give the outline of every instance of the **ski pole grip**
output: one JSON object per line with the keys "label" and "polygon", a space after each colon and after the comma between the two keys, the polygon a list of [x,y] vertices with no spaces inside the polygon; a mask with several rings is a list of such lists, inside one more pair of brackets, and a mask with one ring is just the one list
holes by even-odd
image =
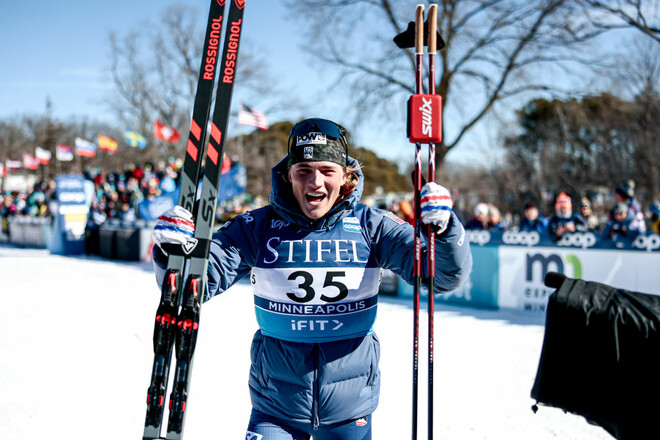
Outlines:
{"label": "ski pole grip", "polygon": [[416,54],[423,54],[424,48],[424,5],[420,4],[416,6],[415,21],[415,44]]}
{"label": "ski pole grip", "polygon": [[431,4],[428,14],[428,45],[429,53],[432,54],[437,51],[437,4]]}

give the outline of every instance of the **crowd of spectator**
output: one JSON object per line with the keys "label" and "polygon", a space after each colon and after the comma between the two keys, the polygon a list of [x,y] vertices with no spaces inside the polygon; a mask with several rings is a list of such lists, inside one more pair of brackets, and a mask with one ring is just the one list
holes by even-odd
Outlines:
{"label": "crowd of spectator", "polygon": [[[634,240],[638,234],[660,234],[660,201],[652,202],[645,212],[635,196],[633,182],[627,182],[615,188],[613,205],[608,213],[596,215],[592,208],[592,202],[586,197],[579,198],[577,210],[573,208],[573,199],[563,191],[554,198],[554,205],[547,213],[537,203],[526,203],[518,221],[511,221],[517,217],[507,213],[505,220],[498,208],[494,203],[479,202],[474,206],[472,215],[466,219],[458,213],[466,228],[496,231],[533,231],[547,235],[556,242],[566,233],[581,232],[593,232],[604,240],[619,241]],[[166,162],[126,165],[122,172],[114,171],[106,174],[99,171],[87,170],[82,174],[95,185],[87,228],[93,231],[112,218],[131,223],[140,218],[138,206],[144,199],[153,199],[167,193],[172,193],[180,185],[182,160],[170,160]],[[13,216],[51,217],[51,202],[55,200],[56,189],[55,180],[40,180],[35,183],[31,191],[0,191],[0,220],[3,233],[8,231],[8,219]],[[251,197],[248,193],[234,199],[219,203],[216,215],[218,223],[223,223],[232,217],[265,205],[267,201],[260,197]],[[385,201],[377,202],[377,206],[391,211],[408,222],[414,225],[414,211],[409,195],[397,194]]]}
{"label": "crowd of spectator", "polygon": [[533,203],[527,203],[522,214],[522,219],[515,228],[502,221],[498,208],[491,204],[479,203],[475,206],[473,215],[467,223],[465,228],[498,231],[510,229],[520,231],[535,232],[548,235],[551,240],[558,241],[567,233],[584,232],[591,232],[599,236],[601,240],[608,240],[612,242],[631,242],[640,234],[660,234],[660,202],[656,201],[650,204],[646,213],[642,208],[634,193],[634,183],[625,182],[614,189],[614,204],[606,215],[600,218],[593,212],[591,200],[583,196],[579,201],[579,209],[574,211],[572,198],[563,191],[554,198],[554,209],[548,216],[544,215],[539,206]]}
{"label": "crowd of spectator", "polygon": [[[108,221],[115,219],[125,223],[130,223],[143,218],[138,207],[142,201],[155,199],[165,194],[173,193],[180,185],[183,164],[181,160],[170,160],[157,163],[133,164],[126,165],[122,171],[116,170],[106,173],[93,169],[88,169],[83,172],[84,178],[93,183],[94,192],[91,203],[88,224],[88,229],[95,230]],[[8,233],[8,218],[15,216],[42,217],[52,219],[52,206],[56,199],[56,184],[54,179],[37,181],[29,191],[13,190],[0,190],[0,219],[3,233]],[[246,193],[232,200],[219,202],[216,220],[223,222],[234,216],[264,205],[266,201],[261,197],[252,197]]]}
{"label": "crowd of spectator", "polygon": [[51,218],[50,202],[55,193],[55,185],[54,181],[37,181],[33,186],[31,191],[0,191],[0,230],[7,235],[9,226],[9,218],[15,216],[25,216],[47,218]]}
{"label": "crowd of spectator", "polygon": [[90,217],[96,224],[101,224],[110,219],[118,219],[124,222],[132,222],[139,218],[138,205],[145,199],[153,199],[165,193],[170,193],[175,191],[179,184],[182,165],[181,161],[172,160],[165,162],[127,165],[122,172],[115,171],[105,174],[98,171],[84,171],[85,179],[91,180],[94,184],[94,196],[92,200]]}

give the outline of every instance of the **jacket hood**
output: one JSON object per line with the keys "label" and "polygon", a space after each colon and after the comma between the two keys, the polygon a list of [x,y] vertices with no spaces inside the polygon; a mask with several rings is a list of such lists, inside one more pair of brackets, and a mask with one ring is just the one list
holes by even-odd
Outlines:
{"label": "jacket hood", "polygon": [[357,168],[358,183],[356,187],[346,198],[336,205],[323,217],[317,220],[313,220],[304,215],[293,195],[290,183],[285,180],[288,172],[287,162],[289,157],[286,157],[277,164],[271,171],[271,181],[272,189],[269,200],[269,203],[279,216],[286,220],[295,224],[305,229],[327,229],[333,226],[346,215],[351,212],[362,196],[364,185],[364,176],[360,168],[357,160],[349,156],[348,161],[349,166]]}

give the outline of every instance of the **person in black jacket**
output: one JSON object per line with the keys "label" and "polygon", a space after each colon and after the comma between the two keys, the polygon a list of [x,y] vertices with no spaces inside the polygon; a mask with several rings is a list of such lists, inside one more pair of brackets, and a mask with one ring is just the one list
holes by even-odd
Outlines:
{"label": "person in black jacket", "polygon": [[585,219],[580,215],[573,213],[571,199],[566,193],[562,192],[557,197],[555,201],[555,214],[550,220],[548,228],[551,240],[558,241],[567,233],[584,232],[588,231],[588,226]]}

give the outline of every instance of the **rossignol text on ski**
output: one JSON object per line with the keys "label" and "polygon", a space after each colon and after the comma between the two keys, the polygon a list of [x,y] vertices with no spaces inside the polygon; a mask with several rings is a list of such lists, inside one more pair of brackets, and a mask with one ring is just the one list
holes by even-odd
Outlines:
{"label": "rossignol text on ski", "polygon": [[[147,409],[143,439],[182,439],[191,373],[203,294],[205,287],[209,247],[214,223],[223,152],[235,75],[246,0],[231,0],[226,21],[224,16],[226,0],[212,0],[209,15],[197,88],[183,169],[179,205],[193,213],[196,220],[194,236],[184,246],[167,248],[168,256],[167,271],[161,288],[161,299],[157,310],[154,331],[154,357],[151,379],[147,395]],[[176,365],[173,377],[173,389],[169,399],[169,415],[165,437],[161,436],[173,347],[176,347]],[[208,120],[216,77],[219,77],[210,135],[206,146]],[[226,26],[222,56],[217,58],[223,26]],[[202,159],[205,155],[203,175],[201,179]],[[200,177],[202,182],[198,193]]]}

